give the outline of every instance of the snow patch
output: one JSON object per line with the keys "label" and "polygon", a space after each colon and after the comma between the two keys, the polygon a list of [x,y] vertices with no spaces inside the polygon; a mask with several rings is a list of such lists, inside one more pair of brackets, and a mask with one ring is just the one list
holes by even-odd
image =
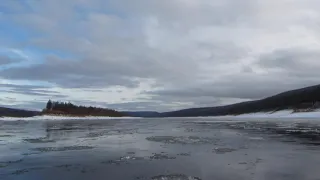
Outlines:
{"label": "snow patch", "polygon": [[303,119],[309,119],[320,118],[320,111],[308,112],[295,112],[294,114],[292,110],[282,110],[284,111],[270,112],[260,112],[256,113],[244,114],[233,116],[229,115],[225,116],[217,116],[213,118],[232,119],[255,119],[259,118],[268,119],[298,119],[296,118]]}

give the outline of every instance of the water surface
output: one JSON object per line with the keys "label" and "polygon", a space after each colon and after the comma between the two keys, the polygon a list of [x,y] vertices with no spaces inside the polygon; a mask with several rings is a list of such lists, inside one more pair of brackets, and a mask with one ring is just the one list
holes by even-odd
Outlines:
{"label": "water surface", "polygon": [[44,180],[73,179],[82,180],[86,179],[135,180],[231,180],[246,180],[250,179],[261,180],[271,179],[276,180],[320,180],[320,174],[319,168],[320,162],[320,123],[316,120],[263,120],[259,119],[241,120],[221,120],[210,118],[166,118],[161,119],[149,119],[63,120],[34,120],[0,121],[0,180]]}

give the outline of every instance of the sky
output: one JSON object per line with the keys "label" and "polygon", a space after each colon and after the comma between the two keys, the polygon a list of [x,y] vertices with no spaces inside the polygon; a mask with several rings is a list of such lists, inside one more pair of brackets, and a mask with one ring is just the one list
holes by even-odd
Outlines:
{"label": "sky", "polygon": [[0,7],[0,106],[41,110],[49,99],[57,101],[69,101],[77,104],[98,106],[121,110],[143,111],[147,110],[166,111],[195,107],[215,106],[262,98],[288,90],[313,85],[320,84],[320,0],[138,0],[1,0]]}

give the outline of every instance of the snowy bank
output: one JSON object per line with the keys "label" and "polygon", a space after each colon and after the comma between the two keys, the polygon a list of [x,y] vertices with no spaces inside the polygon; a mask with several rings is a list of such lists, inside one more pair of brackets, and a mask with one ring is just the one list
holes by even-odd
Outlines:
{"label": "snowy bank", "polygon": [[[100,120],[117,119],[133,119],[133,117],[113,117],[95,116],[78,117],[60,116],[54,116],[44,115],[42,116],[37,116],[24,118],[22,117],[0,117],[0,121],[16,121],[21,120],[25,121],[34,120]],[[136,119],[135,117],[134,119]]]}
{"label": "snowy bank", "polygon": [[294,112],[291,110],[282,110],[284,111],[270,112],[260,112],[256,113],[244,114],[233,116],[227,115],[229,116],[218,116],[214,118],[222,118],[241,119],[249,119],[254,118],[254,119],[258,118],[269,119],[279,119],[277,118],[284,119],[298,118],[303,119],[316,118],[320,118],[320,112],[319,110],[312,112]]}

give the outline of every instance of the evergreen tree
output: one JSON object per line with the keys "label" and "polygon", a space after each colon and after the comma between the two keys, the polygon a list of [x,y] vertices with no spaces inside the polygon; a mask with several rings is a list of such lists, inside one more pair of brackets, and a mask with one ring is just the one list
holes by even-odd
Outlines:
{"label": "evergreen tree", "polygon": [[47,103],[46,108],[48,110],[52,109],[52,101],[50,99]]}

